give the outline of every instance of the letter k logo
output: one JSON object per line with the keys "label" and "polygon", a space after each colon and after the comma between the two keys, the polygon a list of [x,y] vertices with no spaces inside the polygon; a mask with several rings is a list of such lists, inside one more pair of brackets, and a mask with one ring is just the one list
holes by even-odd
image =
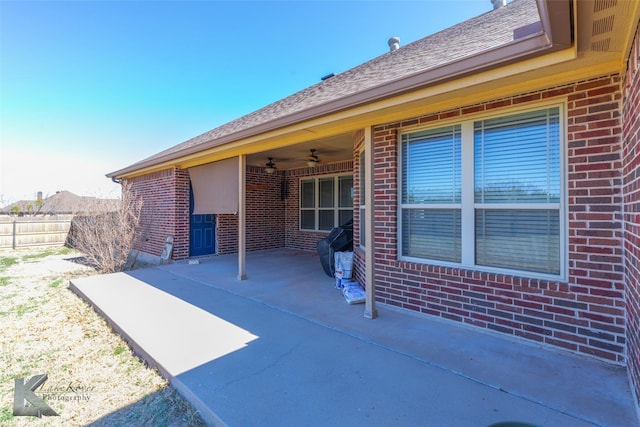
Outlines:
{"label": "letter k logo", "polygon": [[[58,416],[58,414],[52,409],[40,398],[35,395],[34,391],[48,380],[46,374],[32,376],[26,383],[23,377],[15,380],[14,400],[13,413],[14,416],[34,416],[41,417],[42,415],[49,416]],[[27,406],[29,402],[31,405]]]}

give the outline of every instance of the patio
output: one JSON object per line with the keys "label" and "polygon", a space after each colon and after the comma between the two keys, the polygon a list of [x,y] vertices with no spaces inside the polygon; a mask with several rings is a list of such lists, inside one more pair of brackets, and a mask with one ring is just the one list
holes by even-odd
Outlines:
{"label": "patio", "polygon": [[563,352],[458,324],[378,305],[379,318],[372,320],[363,318],[364,305],[348,305],[332,281],[323,272],[316,254],[283,249],[248,253],[246,263],[247,280],[237,281],[237,256],[223,256],[200,259],[197,265],[181,262],[129,272],[72,280],[72,289],[94,306],[147,362],[155,366],[199,409],[209,423],[219,425],[420,425],[481,426],[510,420],[546,426],[638,426],[638,417],[625,368]]}

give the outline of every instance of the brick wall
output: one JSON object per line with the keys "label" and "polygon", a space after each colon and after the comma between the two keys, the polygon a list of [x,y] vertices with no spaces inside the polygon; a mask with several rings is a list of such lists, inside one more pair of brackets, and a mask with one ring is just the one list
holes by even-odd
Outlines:
{"label": "brick wall", "polygon": [[353,161],[346,161],[323,165],[320,165],[314,168],[307,167],[286,171],[286,192],[287,194],[285,204],[285,239],[284,246],[288,248],[310,251],[316,251],[316,246],[317,242],[326,236],[329,232],[321,232],[301,231],[299,223],[299,202],[300,178],[311,176],[327,175],[353,172]]}
{"label": "brick wall", "polygon": [[173,168],[127,180],[132,184],[132,192],[143,199],[143,205],[141,217],[141,224],[135,249],[156,256],[161,256],[165,242],[168,236],[174,236],[174,259],[182,259],[188,257],[189,240],[189,179],[187,171],[177,168]]}
{"label": "brick wall", "polygon": [[176,203],[175,210],[175,221],[176,225],[175,230],[174,239],[173,260],[185,259],[189,257],[190,235],[190,178],[187,170],[179,169],[175,169],[175,199]]}
{"label": "brick wall", "polygon": [[623,136],[623,183],[625,240],[626,307],[627,321],[626,325],[628,368],[636,393],[636,397],[640,397],[640,245],[640,88],[640,34],[636,34],[634,45],[628,64],[628,68],[624,83]]}
{"label": "brick wall", "polygon": [[[625,324],[621,194],[621,152],[620,81],[616,74],[545,90],[408,119],[374,128],[375,182],[376,187],[375,216],[377,290],[377,301],[384,303],[481,327],[621,363],[625,361]],[[398,129],[404,126],[435,123],[446,118],[462,118],[470,114],[501,111],[508,113],[511,106],[524,106],[545,100],[567,101],[568,119],[569,276],[568,282],[540,280],[522,277],[398,261],[397,244],[397,211]],[[364,258],[360,255],[356,257],[356,264],[362,264]],[[362,274],[362,265],[356,265],[356,274]]]}
{"label": "brick wall", "polygon": [[238,244],[237,240],[238,236],[238,219],[237,215],[229,214],[220,214],[216,216],[216,249],[218,255],[238,253]]}
{"label": "brick wall", "polygon": [[[136,249],[160,257],[167,236],[174,236],[174,247],[173,260],[189,258],[189,203],[190,181],[188,171],[175,168],[130,179],[132,190],[143,198],[144,203],[141,221],[140,237]],[[246,175],[247,185],[246,207],[247,217],[247,251],[284,247],[284,201],[281,196],[283,173],[267,174],[260,168],[248,166]],[[237,215],[231,214],[217,215],[216,234],[218,254],[238,253],[237,240],[238,226]]]}
{"label": "brick wall", "polygon": [[[278,248],[284,247],[284,226],[285,220],[284,201],[281,196],[284,173],[277,171],[273,174],[267,174],[262,167],[247,166],[246,177],[246,250],[251,251]],[[237,253],[238,220],[236,215],[226,214],[217,216],[216,232],[218,245],[217,250],[219,254]]]}

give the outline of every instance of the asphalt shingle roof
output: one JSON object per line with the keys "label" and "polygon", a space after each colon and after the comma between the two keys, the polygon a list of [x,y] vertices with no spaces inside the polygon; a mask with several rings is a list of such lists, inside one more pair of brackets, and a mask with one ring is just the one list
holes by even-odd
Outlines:
{"label": "asphalt shingle roof", "polygon": [[116,211],[120,205],[120,199],[100,199],[95,197],[85,196],[80,196],[68,191],[60,191],[53,195],[42,200],[41,204],[34,200],[22,200],[4,207],[0,209],[1,213],[11,214],[15,213],[12,207],[18,206],[18,213],[22,213],[44,215],[69,214],[75,214],[89,212],[107,212]]}
{"label": "asphalt shingle roof", "polygon": [[515,0],[503,7],[481,15],[382,55],[253,112],[138,162],[147,164],[155,159],[160,159],[203,144],[297,113],[405,78],[421,72],[455,62],[464,58],[479,54],[514,41],[514,30],[535,23],[540,20],[535,0]]}

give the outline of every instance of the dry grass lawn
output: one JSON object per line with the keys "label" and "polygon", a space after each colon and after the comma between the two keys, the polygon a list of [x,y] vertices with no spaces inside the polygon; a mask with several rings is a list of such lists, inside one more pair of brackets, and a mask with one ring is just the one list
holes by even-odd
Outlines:
{"label": "dry grass lawn", "polygon": [[[66,247],[10,250],[0,248],[0,426],[71,426],[88,424],[110,426],[147,426],[152,425],[199,426],[204,424],[197,413],[159,374],[133,355],[126,343],[84,302],[68,289],[70,278],[96,274],[92,269],[72,261],[81,255]],[[45,398],[48,405],[60,415],[39,418],[28,416],[13,416],[13,405],[15,380],[21,378],[27,379],[40,374],[48,374],[48,379],[34,394]]]}

